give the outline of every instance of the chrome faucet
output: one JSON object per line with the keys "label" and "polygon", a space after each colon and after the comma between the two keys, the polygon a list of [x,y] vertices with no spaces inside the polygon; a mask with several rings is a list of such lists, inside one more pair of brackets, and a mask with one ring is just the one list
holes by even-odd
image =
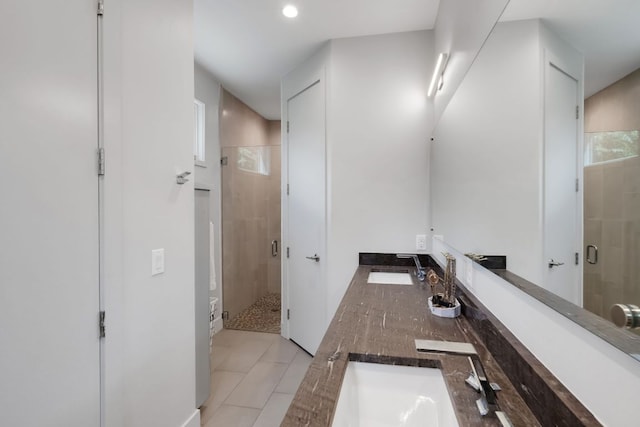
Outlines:
{"label": "chrome faucet", "polygon": [[482,417],[493,412],[503,427],[514,427],[511,421],[504,411],[502,411],[497,400],[496,391],[502,389],[495,383],[490,383],[485,372],[480,359],[477,354],[468,357],[471,368],[470,376],[464,381],[479,393],[481,394],[480,398],[475,402]]}
{"label": "chrome faucet", "polygon": [[421,265],[420,261],[417,255],[411,254],[396,254],[397,258],[403,259],[407,259],[412,258],[416,266],[416,275],[419,281],[424,281],[426,276],[426,274],[425,270]]}
{"label": "chrome faucet", "polygon": [[[456,258],[449,253],[442,253],[446,260],[446,265],[444,273],[444,279],[440,278],[434,270],[430,270],[428,276],[429,282],[431,286],[432,300],[435,305],[447,307],[454,307],[457,305],[456,300]],[[445,293],[436,293],[436,287],[441,280],[442,282]]]}
{"label": "chrome faucet", "polygon": [[455,305],[456,293],[456,286],[455,282],[456,278],[456,258],[449,253],[443,253],[446,260],[446,263],[444,279],[444,301],[450,304]]}
{"label": "chrome faucet", "polygon": [[487,415],[490,411],[490,409],[496,409],[497,402],[496,399],[496,394],[487,377],[478,355],[468,357],[471,368],[470,376],[464,381],[482,395],[476,402],[478,408],[482,416]]}

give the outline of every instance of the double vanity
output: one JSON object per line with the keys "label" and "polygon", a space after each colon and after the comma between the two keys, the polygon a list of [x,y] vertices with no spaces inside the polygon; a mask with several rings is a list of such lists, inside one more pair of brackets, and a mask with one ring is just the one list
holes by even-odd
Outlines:
{"label": "double vanity", "polygon": [[[482,311],[483,307],[466,296],[463,287],[458,294],[463,306],[462,315],[456,318],[440,318],[430,313],[427,303],[430,293],[428,282],[417,280],[412,259],[398,259],[394,254],[360,254],[360,264],[283,421],[282,426],[425,425],[460,426],[489,426],[512,425],[516,426],[559,425],[598,425],[597,421],[520,345],[496,319]],[[472,358],[495,388],[496,403],[485,416],[480,413],[478,401],[483,395],[465,382],[473,371]],[[453,344],[451,350],[433,348],[420,351],[416,350],[416,340],[469,344]],[[419,255],[422,265],[442,275],[442,269],[429,255]],[[516,390],[507,371],[526,371],[526,378],[515,381],[521,391]],[[457,350],[455,346],[475,349],[476,355]],[[506,348],[495,358],[495,345]],[[364,424],[365,414],[373,416]]]}

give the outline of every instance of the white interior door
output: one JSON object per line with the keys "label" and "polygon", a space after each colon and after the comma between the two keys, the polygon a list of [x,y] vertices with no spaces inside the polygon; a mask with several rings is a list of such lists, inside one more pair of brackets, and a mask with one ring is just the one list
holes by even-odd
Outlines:
{"label": "white interior door", "polygon": [[97,136],[97,27],[96,2],[83,0],[55,0],[45,3],[26,2],[22,0],[2,0],[0,8],[0,185],[0,426],[100,426],[99,250],[98,181],[96,164]]}
{"label": "white interior door", "polygon": [[326,297],[325,272],[326,258],[325,243],[326,239],[325,226],[326,208],[325,167],[325,116],[324,83],[321,79],[287,101],[288,136],[288,182],[289,186],[288,207],[288,236],[289,258],[287,258],[289,299],[289,334],[291,339],[311,354],[315,354],[326,329],[325,301]]}
{"label": "white interior door", "polygon": [[578,103],[578,81],[548,61],[546,65],[545,112],[544,174],[544,264],[545,278],[543,286],[547,289],[575,304],[581,305],[580,272],[575,260],[578,249],[578,210],[577,173],[578,119],[577,107]]}

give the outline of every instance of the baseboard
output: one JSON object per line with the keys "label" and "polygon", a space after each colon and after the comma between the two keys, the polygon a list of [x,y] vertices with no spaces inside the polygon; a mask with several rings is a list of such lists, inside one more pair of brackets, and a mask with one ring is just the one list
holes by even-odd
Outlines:
{"label": "baseboard", "polygon": [[185,423],[183,423],[181,427],[200,427],[201,422],[200,417],[200,410],[196,409],[194,412]]}

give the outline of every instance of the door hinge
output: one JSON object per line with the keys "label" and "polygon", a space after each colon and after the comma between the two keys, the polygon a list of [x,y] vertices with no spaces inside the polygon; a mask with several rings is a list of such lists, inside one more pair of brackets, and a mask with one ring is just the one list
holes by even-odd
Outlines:
{"label": "door hinge", "polygon": [[103,339],[106,335],[105,320],[105,311],[100,311],[99,314],[99,337]]}
{"label": "door hinge", "polygon": [[289,195],[289,184],[287,184],[286,187],[286,195]]}
{"label": "door hinge", "polygon": [[286,249],[286,257],[289,258],[290,256],[290,249],[288,246]]}
{"label": "door hinge", "polygon": [[579,190],[579,180],[580,179],[576,178],[575,185],[575,191],[578,192]]}
{"label": "door hinge", "polygon": [[290,318],[290,311],[291,310],[287,309],[287,320],[291,319]]}
{"label": "door hinge", "polygon": [[105,152],[104,148],[99,148],[97,153],[98,157],[98,176],[104,176],[105,174]]}
{"label": "door hinge", "polygon": [[286,123],[286,132],[289,133],[290,125],[288,120]]}
{"label": "door hinge", "polygon": [[577,251],[575,254],[575,265],[579,265],[579,254]]}
{"label": "door hinge", "polygon": [[102,16],[104,13],[104,2],[103,0],[99,0],[98,2],[97,9],[97,14],[98,16]]}
{"label": "door hinge", "polygon": [[579,119],[579,107],[577,104],[576,109],[576,119]]}
{"label": "door hinge", "polygon": [[223,167],[224,166],[228,165],[228,157],[226,156],[222,157],[221,156],[220,163]]}
{"label": "door hinge", "polygon": [[222,319],[225,320],[229,320],[229,312],[227,311],[223,311],[222,314]]}

